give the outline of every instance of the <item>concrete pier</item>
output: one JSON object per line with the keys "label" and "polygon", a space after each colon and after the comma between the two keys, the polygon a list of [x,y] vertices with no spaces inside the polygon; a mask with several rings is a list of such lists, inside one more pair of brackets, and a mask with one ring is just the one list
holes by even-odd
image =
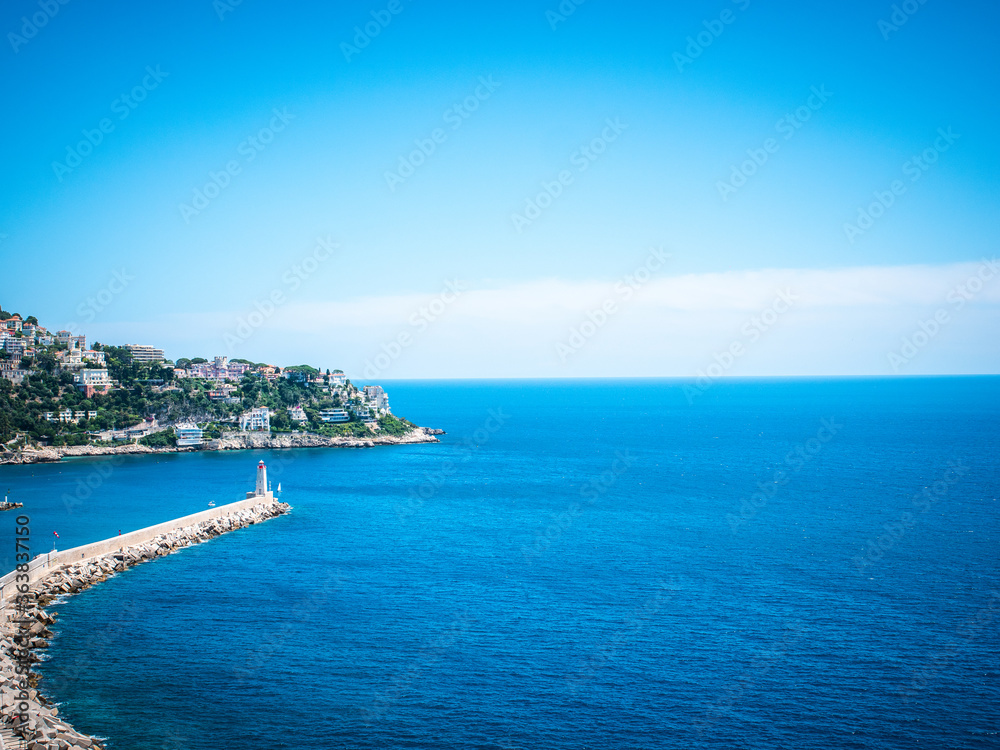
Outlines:
{"label": "concrete pier", "polygon": [[98,542],[38,556],[29,563],[27,604],[22,611],[15,608],[15,597],[19,596],[16,570],[0,578],[0,714],[3,718],[0,742],[9,747],[13,731],[32,750],[100,748],[97,739],[78,732],[59,718],[57,709],[37,691],[37,676],[32,672],[22,673],[24,666],[39,661],[33,650],[47,647],[54,619],[43,608],[55,597],[75,593],[129,567],[285,513],[290,507],[277,501],[259,480],[257,491],[243,500],[179,518]]}
{"label": "concrete pier", "polygon": [[[100,541],[62,551],[54,551],[37,556],[29,563],[28,584],[32,586],[51,572],[69,564],[86,562],[111,553],[150,542],[159,535],[166,534],[207,521],[215,520],[264,503],[268,504],[275,503],[271,491],[259,496],[249,493],[247,499],[210,509]],[[0,602],[16,595],[15,583],[17,572],[13,571],[0,578]]]}

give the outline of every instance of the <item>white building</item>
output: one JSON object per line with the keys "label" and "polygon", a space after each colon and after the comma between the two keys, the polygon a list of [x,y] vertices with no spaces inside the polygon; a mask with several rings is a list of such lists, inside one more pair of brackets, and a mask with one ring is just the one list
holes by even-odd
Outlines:
{"label": "white building", "polygon": [[10,318],[0,321],[0,326],[12,332],[21,331],[23,323],[21,317],[15,314]]}
{"label": "white building", "polygon": [[25,340],[9,336],[4,339],[3,349],[10,354],[12,358],[19,358],[25,355],[27,348]]}
{"label": "white building", "polygon": [[240,429],[246,431],[270,431],[270,423],[269,421],[270,413],[267,407],[259,407],[246,412],[240,416]]}
{"label": "white building", "polygon": [[70,368],[79,368],[83,366],[83,361],[82,352],[78,350],[69,350],[65,351],[60,351],[57,356],[60,366]]}
{"label": "white building", "polygon": [[289,417],[292,422],[299,423],[303,423],[307,421],[307,416],[301,406],[297,406],[288,408]]}
{"label": "white building", "polygon": [[382,387],[377,385],[366,385],[363,390],[366,399],[371,407],[377,411],[383,413],[389,413],[390,409],[387,395]]}
{"label": "white building", "polygon": [[12,360],[0,361],[0,378],[8,380],[15,384],[22,384],[28,376],[29,370],[20,369],[19,363]]}
{"label": "white building", "polygon": [[350,415],[343,409],[326,409],[319,412],[320,419],[324,422],[331,423],[335,423],[350,422]]}
{"label": "white building", "polygon": [[58,417],[54,416],[54,412],[44,412],[43,417],[46,421],[52,422],[55,421],[71,423],[75,423],[82,419],[92,419],[97,417],[97,410],[81,411],[83,410],[75,411],[67,409],[59,412]]}
{"label": "white building", "polygon": [[148,345],[137,345],[129,344],[126,347],[132,355],[133,361],[144,363],[164,361],[164,351]]}
{"label": "white building", "polygon": [[133,439],[142,438],[159,430],[159,425],[154,417],[147,417],[145,420],[131,427],[126,428],[124,432],[126,439]]}
{"label": "white building", "polygon": [[329,377],[329,381],[331,385],[345,385],[347,380],[346,375],[342,372],[333,372]]}
{"label": "white building", "polygon": [[85,369],[78,372],[74,377],[74,381],[78,387],[92,386],[98,388],[112,385],[112,381],[109,376],[107,369]]}
{"label": "white building", "polygon": [[182,423],[175,426],[174,430],[177,441],[177,447],[200,447],[203,443],[203,430],[197,427],[197,425],[192,423]]}

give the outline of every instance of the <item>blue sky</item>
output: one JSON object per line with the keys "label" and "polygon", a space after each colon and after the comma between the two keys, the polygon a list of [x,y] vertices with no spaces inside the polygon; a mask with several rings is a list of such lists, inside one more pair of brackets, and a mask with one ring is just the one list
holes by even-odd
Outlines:
{"label": "blue sky", "polygon": [[[38,3],[16,1],[0,11],[0,85],[9,106],[0,147],[4,176],[0,206],[0,304],[56,328],[74,324],[94,340],[158,344],[174,357],[224,353],[283,364],[308,362],[375,377],[695,376],[738,340],[747,319],[769,308],[782,283],[800,297],[723,375],[996,373],[1000,364],[996,339],[1000,282],[989,279],[959,307],[947,298],[997,252],[998,145],[996,4],[913,0],[895,15],[892,3],[766,4],[752,0],[683,3],[531,2],[265,3],[200,0],[155,4]],[[890,356],[942,308],[950,318],[902,367]],[[646,262],[653,247],[671,255],[626,300],[614,287]],[[445,295],[448,281],[465,290],[431,319],[418,311]],[[384,368],[371,365],[403,333],[413,338]],[[380,30],[362,49],[343,51],[364,25]],[[858,213],[879,199],[890,204],[862,228]],[[68,170],[86,130],[97,143]],[[615,310],[598,326],[587,316],[610,300]],[[591,334],[567,356],[565,346],[581,325]],[[338,246],[315,259],[318,237]]]}

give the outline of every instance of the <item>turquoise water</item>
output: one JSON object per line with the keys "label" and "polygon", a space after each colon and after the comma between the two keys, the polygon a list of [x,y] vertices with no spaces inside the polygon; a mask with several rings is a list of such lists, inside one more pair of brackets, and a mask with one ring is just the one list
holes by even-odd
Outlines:
{"label": "turquoise water", "polygon": [[[131,570],[62,603],[43,684],[77,728],[110,738],[113,748],[809,748],[998,747],[1000,622],[999,504],[1000,378],[723,382],[690,401],[671,381],[394,383],[388,390],[398,414],[448,431],[439,444],[348,450],[264,451],[77,460],[56,465],[0,468],[0,480],[31,517],[33,548],[66,548],[243,497],[262,457],[294,512]],[[14,514],[4,514],[3,538],[12,539]],[[12,568],[13,541],[0,557]]]}

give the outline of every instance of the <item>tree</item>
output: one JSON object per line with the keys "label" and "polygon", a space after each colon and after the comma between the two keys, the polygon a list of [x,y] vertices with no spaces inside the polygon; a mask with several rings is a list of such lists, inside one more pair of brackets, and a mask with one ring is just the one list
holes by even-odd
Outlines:
{"label": "tree", "polygon": [[13,432],[11,423],[6,411],[7,410],[0,410],[0,443],[5,443],[13,437]]}
{"label": "tree", "polygon": [[277,410],[274,415],[270,418],[270,425],[273,430],[278,431],[290,431],[292,426],[290,418],[286,410],[283,408]]}
{"label": "tree", "polygon": [[285,367],[283,372],[304,372],[310,377],[314,377],[320,373],[319,370],[308,365],[296,365]]}
{"label": "tree", "polygon": [[56,366],[56,361],[54,356],[51,353],[45,352],[40,354],[36,354],[35,361],[35,367],[47,373],[52,373]]}
{"label": "tree", "polygon": [[32,315],[27,317],[24,321],[25,324],[35,325],[39,325],[38,318]]}

